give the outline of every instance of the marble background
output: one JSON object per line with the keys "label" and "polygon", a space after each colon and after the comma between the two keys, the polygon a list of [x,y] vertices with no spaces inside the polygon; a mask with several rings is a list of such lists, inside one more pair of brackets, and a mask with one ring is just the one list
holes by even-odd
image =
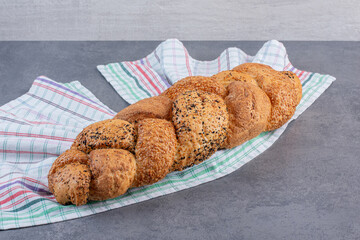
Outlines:
{"label": "marble background", "polygon": [[271,39],[286,40],[345,40],[356,41],[360,40],[360,0],[345,0],[341,1],[331,0],[303,0],[299,1],[279,0],[269,1],[263,0],[241,1],[231,0],[195,0],[172,1],[164,0],[105,0],[101,1],[91,0],[42,0],[0,0],[0,40],[162,40],[168,38],[177,38],[181,40],[267,40]]}

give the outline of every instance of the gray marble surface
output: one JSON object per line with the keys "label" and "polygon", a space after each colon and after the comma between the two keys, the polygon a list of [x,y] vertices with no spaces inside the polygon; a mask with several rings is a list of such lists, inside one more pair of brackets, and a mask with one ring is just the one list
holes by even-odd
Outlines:
{"label": "gray marble surface", "polygon": [[175,37],[184,40],[266,40],[270,39],[293,40],[360,40],[360,5],[358,0],[303,0],[299,1],[287,0],[195,0],[168,1],[162,0],[143,0],[139,1],[119,0],[48,0],[44,1],[12,0],[0,0],[0,40],[158,40]]}
{"label": "gray marble surface", "polygon": [[[140,203],[83,218],[52,224],[13,230],[0,231],[0,239],[170,239],[327,239],[360,239],[360,91],[360,42],[284,42],[293,65],[303,70],[331,74],[337,78],[330,88],[308,109],[296,120],[292,122],[277,142],[262,154],[233,173],[220,179],[189,189]],[[59,82],[78,80],[102,101],[114,110],[118,111],[127,105],[96,70],[96,65],[117,61],[138,59],[151,52],[159,42],[0,42],[0,105],[5,103],[25,93],[38,75],[45,75]],[[197,59],[210,60],[218,56],[225,48],[235,46],[250,54],[255,54],[264,42],[184,42],[190,54]]]}

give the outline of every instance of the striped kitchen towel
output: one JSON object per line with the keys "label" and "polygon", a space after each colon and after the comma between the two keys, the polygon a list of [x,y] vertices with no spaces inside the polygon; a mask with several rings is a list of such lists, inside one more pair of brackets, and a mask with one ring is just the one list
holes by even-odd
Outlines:
{"label": "striped kitchen towel", "polygon": [[[270,147],[284,131],[287,125],[274,131],[265,133],[233,149],[219,151],[203,163],[180,172],[172,172],[163,180],[150,186],[131,189],[124,195],[114,199],[98,202],[91,202],[81,207],[58,205],[47,187],[47,173],[56,157],[70,147],[77,134],[86,126],[96,121],[112,118],[116,113],[104,105],[90,92],[78,82],[61,84],[44,77],[37,77],[28,93],[0,108],[0,169],[0,229],[16,228],[68,220],[124,206],[189,188],[224,176],[234,171]],[[297,109],[294,119],[315,101],[335,79],[331,76],[301,71],[293,67],[289,61],[284,47],[279,41],[268,41],[255,56],[249,56],[239,49],[235,48],[226,49],[218,58],[212,61],[198,61],[192,58],[181,42],[174,38],[161,43],[149,56],[137,61],[116,63],[98,66],[99,70],[125,100],[130,103],[159,94],[178,80],[189,75],[202,75],[209,76],[223,70],[230,69],[244,62],[258,62],[267,64],[278,70],[291,70],[300,77],[303,85],[303,98]]]}

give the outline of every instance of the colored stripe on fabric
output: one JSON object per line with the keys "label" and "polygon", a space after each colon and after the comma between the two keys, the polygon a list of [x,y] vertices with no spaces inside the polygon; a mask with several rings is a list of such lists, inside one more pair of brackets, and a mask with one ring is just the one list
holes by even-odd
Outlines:
{"label": "colored stripe on fabric", "polygon": [[56,108],[60,109],[67,112],[84,119],[88,121],[94,121],[94,120],[80,114],[78,114],[78,113],[61,106],[55,103],[38,96],[28,93],[26,93],[30,96],[34,98],[44,102],[53,106]]}
{"label": "colored stripe on fabric", "polygon": [[146,94],[150,97],[152,96],[149,92],[148,94],[148,90],[147,92],[139,83],[136,77],[135,77],[126,69],[122,63],[119,64],[121,68],[128,76],[134,80],[138,88],[139,88]]}

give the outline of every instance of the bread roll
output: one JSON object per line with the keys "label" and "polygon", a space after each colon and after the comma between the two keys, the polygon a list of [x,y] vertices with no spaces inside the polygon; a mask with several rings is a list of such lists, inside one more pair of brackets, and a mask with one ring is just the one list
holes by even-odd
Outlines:
{"label": "bread roll", "polygon": [[91,177],[90,172],[88,165],[88,156],[84,153],[77,150],[67,150],[58,157],[53,164],[49,172],[48,177],[48,181],[49,189],[54,195],[56,199],[59,203],[64,205],[72,203],[78,206],[86,204],[89,194],[89,189]]}
{"label": "bread roll", "polygon": [[276,71],[269,66],[263,64],[255,63],[245,63],[234,68],[234,70],[246,73],[254,77],[258,84],[261,89],[266,93],[270,100],[272,105],[271,114],[268,124],[265,131],[270,131],[279,128],[287,122],[292,117],[295,112],[297,104],[297,92],[293,83],[291,80],[282,76]]}
{"label": "bread roll", "polygon": [[137,169],[132,187],[137,187],[154,183],[161,180],[169,173],[170,169],[173,164],[177,148],[177,141],[173,124],[171,122],[161,119],[145,119],[138,122],[138,138],[135,150]]}
{"label": "bread roll", "polygon": [[179,95],[175,100],[172,109],[173,115],[172,117],[179,143],[177,152],[172,170],[182,170],[193,165],[201,162],[208,158],[214,153],[215,153],[225,140],[229,123],[228,119],[228,115],[224,101],[221,97],[215,94],[193,91],[189,91]]}
{"label": "bread roll", "polygon": [[156,118],[170,120],[171,118],[171,113],[172,101],[168,97],[164,96],[155,96],[157,97],[152,97],[141,100],[125,108],[118,113],[113,119],[121,119],[135,124],[139,121],[146,118]]}
{"label": "bread roll", "polygon": [[89,157],[89,164],[92,175],[92,179],[90,185],[90,191],[89,200],[95,200],[97,201],[109,199],[117,197],[125,193],[131,185],[134,179],[135,174],[136,170],[136,163],[134,155],[128,151],[121,149],[98,149],[90,152]]}
{"label": "bread roll", "polygon": [[257,86],[253,84],[244,82],[237,81],[232,83],[227,87],[229,94],[226,96],[225,101],[229,115],[229,127],[227,133],[227,138],[224,143],[223,148],[233,148],[257,136],[264,131],[268,123],[268,119],[271,112],[271,104],[267,95]]}
{"label": "bread roll", "polygon": [[255,79],[249,75],[244,73],[238,72],[239,71],[226,70],[212,76],[215,80],[219,81],[225,88],[231,83],[235,81],[247,82],[248,83],[253,84],[257,86],[257,83]]}
{"label": "bread roll", "polygon": [[84,128],[79,134],[76,138],[71,148],[76,149],[88,154],[95,149],[103,149],[112,148],[130,150],[128,151],[134,152],[135,147],[136,135],[135,129],[133,124],[123,120],[117,119],[110,119],[94,123]]}
{"label": "bread roll", "polygon": [[216,94],[222,97],[225,97],[226,93],[226,91],[225,87],[214,79],[209,77],[199,76],[191,76],[182,79],[178,81],[173,85],[161,94],[161,95],[166,96],[172,100],[174,101],[175,99],[178,95],[187,91],[191,91],[195,90],[212,93]]}

